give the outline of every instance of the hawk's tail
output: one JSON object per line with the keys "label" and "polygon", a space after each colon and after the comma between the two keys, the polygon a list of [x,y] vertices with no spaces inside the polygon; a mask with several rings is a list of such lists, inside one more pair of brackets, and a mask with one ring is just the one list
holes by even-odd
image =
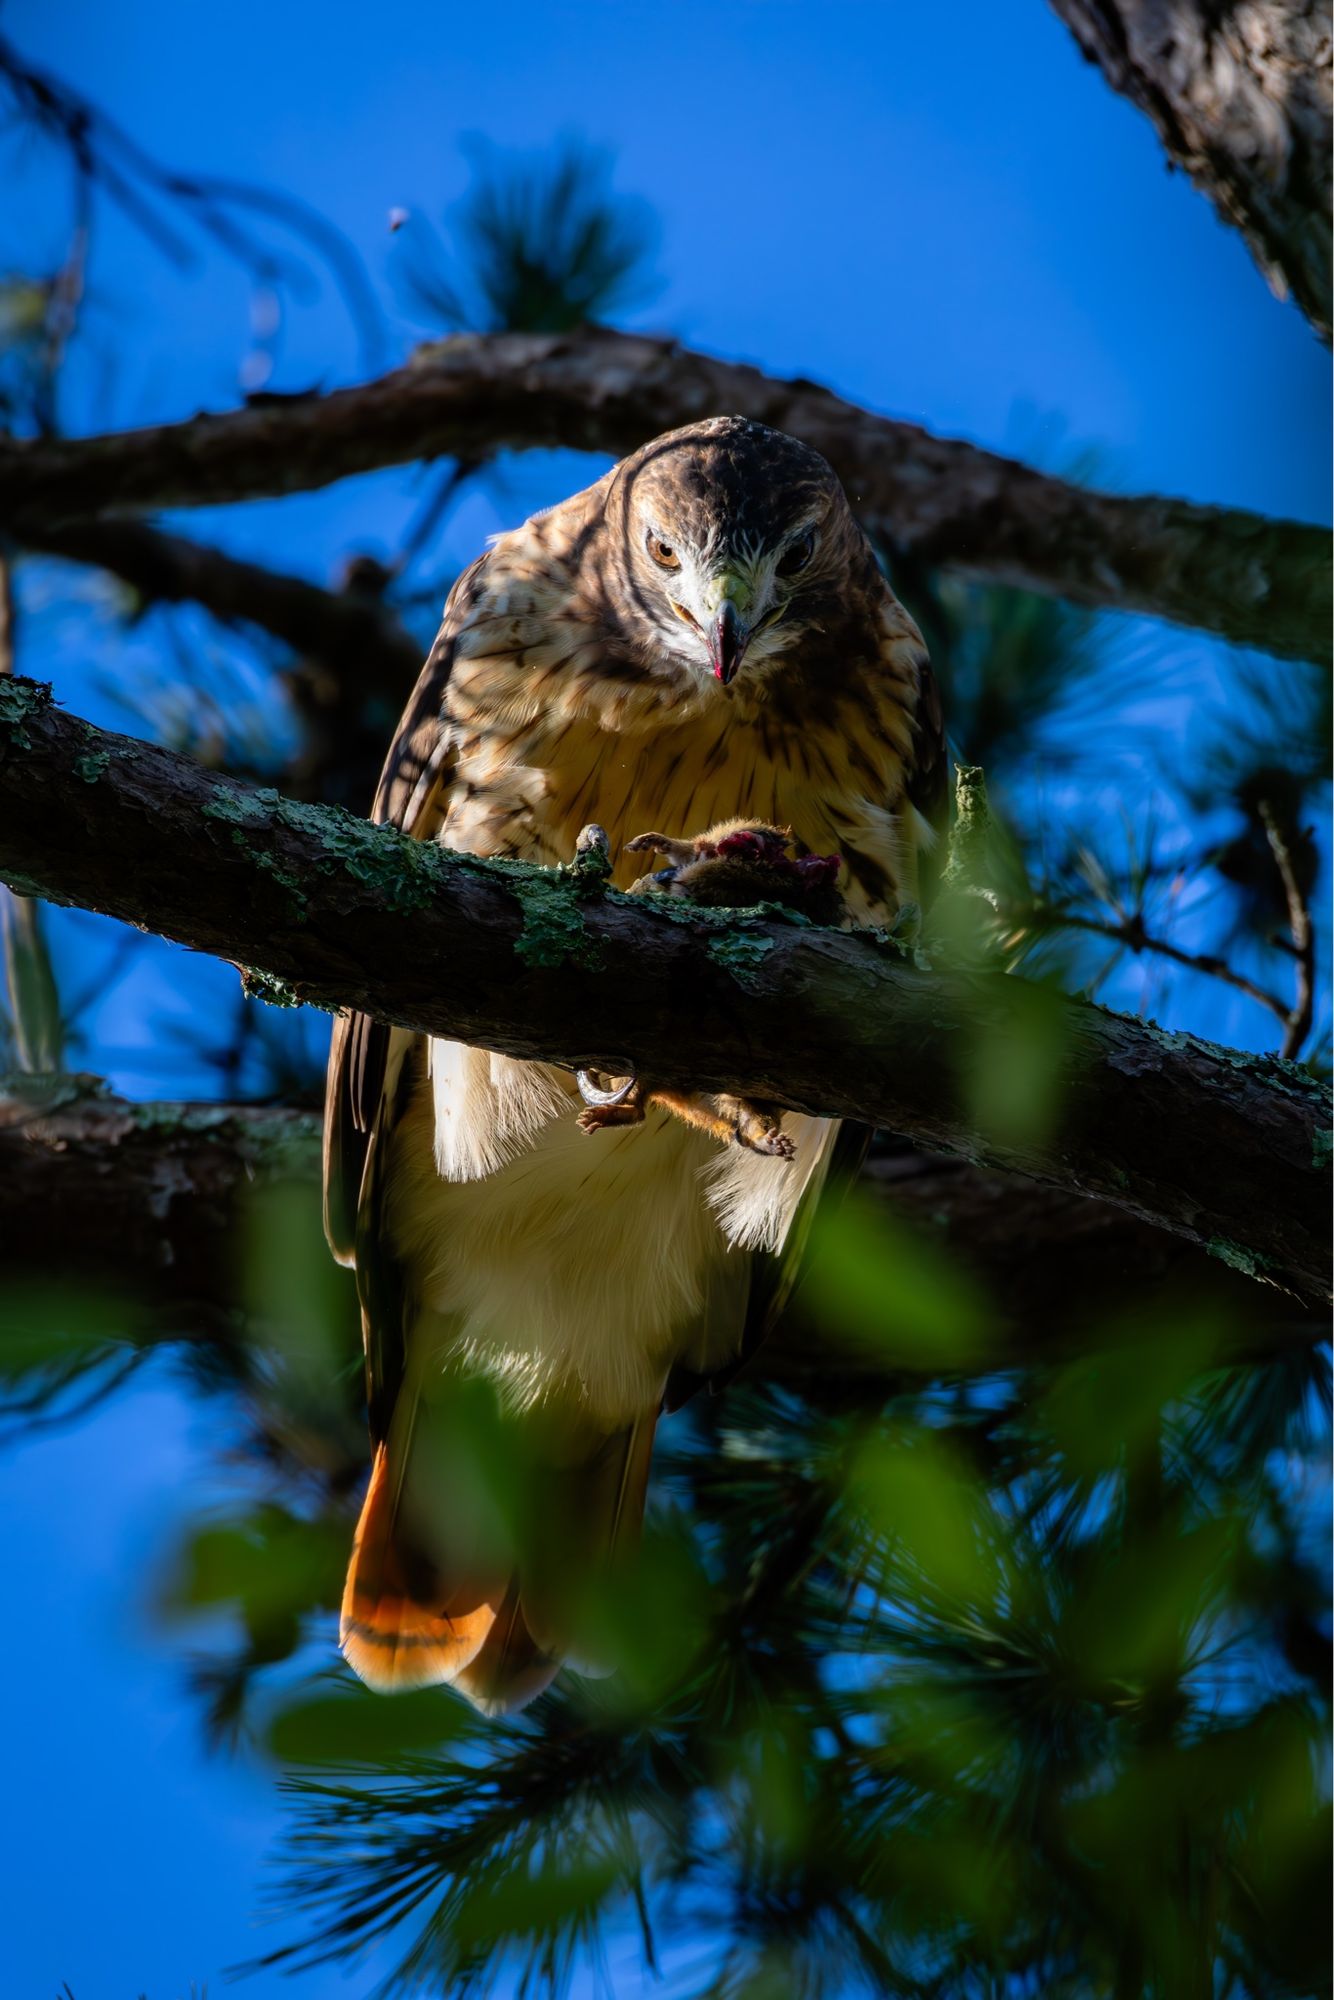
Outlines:
{"label": "hawk's tail", "polygon": [[[450,1558],[447,1534],[426,1536],[413,1524],[403,1503],[404,1475],[389,1444],[378,1446],[356,1534],[343,1595],[340,1640],[345,1657],[362,1680],[376,1691],[395,1692],[448,1682],[488,1714],[518,1711],[545,1689],[578,1641],[576,1628],[590,1588],[638,1542],[657,1410],[623,1430],[601,1438],[573,1464],[528,1468],[527,1519],[514,1544],[485,1561]],[[584,1671],[606,1670],[584,1658]]]}
{"label": "hawk's tail", "polygon": [[505,1594],[504,1577],[469,1581],[447,1577],[432,1554],[410,1530],[401,1506],[401,1482],[387,1443],[377,1446],[368,1488],[357,1527],[342,1600],[340,1641],[344,1654],[362,1680],[379,1692],[397,1692],[449,1681],[470,1665],[486,1641]]}

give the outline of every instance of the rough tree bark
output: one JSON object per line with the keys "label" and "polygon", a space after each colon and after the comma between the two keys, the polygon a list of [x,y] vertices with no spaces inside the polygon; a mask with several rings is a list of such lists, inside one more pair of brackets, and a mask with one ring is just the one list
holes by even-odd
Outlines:
{"label": "rough tree bark", "polygon": [[1280,298],[1290,294],[1327,343],[1331,332],[1331,25],[1327,0],[1112,0],[1052,0],[1086,57],[1100,66],[1109,83],[1149,116],[1172,162],[1185,171],[1227,222],[1239,228],[1262,275]]}
{"label": "rough tree bark", "polygon": [[[1327,1096],[1305,1072],[1272,1059],[1245,1057],[995,975],[920,971],[878,938],[617,896],[591,868],[545,870],[457,855],[353,818],[218,778],[181,757],[63,716],[35,682],[0,683],[0,874],[19,890],[101,911],[256,969],[266,995],[363,1009],[391,1022],[525,1057],[622,1073],[635,1069],[682,1088],[735,1089],[797,1109],[876,1122],[931,1150],[952,1151],[1114,1203],[1306,1298],[1329,1295]],[[1031,1041],[1033,1009],[1041,1003],[1043,1039],[1060,1052],[1056,1126],[1045,1138],[1000,1139],[977,1128],[970,1079],[983,1047],[993,1062]]]}
{"label": "rough tree bark", "polygon": [[723,411],[747,415],[805,438],[831,460],[867,528],[924,561],[1092,606],[1153,614],[1285,656],[1325,660],[1331,651],[1328,537],[1317,528],[1157,497],[1123,498],[1089,492],[974,447],[865,412],[808,381],[783,381],[661,341],[599,330],[571,335],[463,335],[422,348],[403,369],[353,389],[257,406],[174,425],[80,440],[0,441],[0,526],[21,543],[44,528],[103,514],[220,503],[309,489],[369,469],[444,454],[554,445],[622,455],[652,433]]}
{"label": "rough tree bark", "polygon": [[[94,1077],[0,1078],[0,1213],[8,1282],[41,1284],[68,1265],[69,1216],[79,1216],[78,1279],[154,1312],[153,1327],[166,1334],[231,1339],[246,1305],[245,1262],[236,1251],[245,1206],[274,1185],[296,1183],[307,1190],[312,1231],[318,1230],[319,1115],[292,1107],[130,1102],[112,1095]],[[1145,1307],[1189,1295],[1193,1311],[1214,1308],[1229,1356],[1266,1355],[1326,1338],[1327,1314],[1293,1306],[1214,1257],[1109,1205],[954,1159],[895,1148],[868,1162],[862,1188],[978,1280],[996,1316],[995,1331],[971,1365],[991,1370],[1090,1351],[1115,1339]],[[770,1346],[765,1369],[796,1380],[817,1366],[826,1377],[831,1364],[829,1341],[796,1326]],[[848,1375],[935,1372],[917,1339],[897,1346],[890,1326],[873,1354],[847,1355]]]}

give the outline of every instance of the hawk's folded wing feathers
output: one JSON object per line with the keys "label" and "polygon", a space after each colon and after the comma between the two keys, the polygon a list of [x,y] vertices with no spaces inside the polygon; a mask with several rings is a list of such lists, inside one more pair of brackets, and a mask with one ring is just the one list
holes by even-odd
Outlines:
{"label": "hawk's folded wing feathers", "polygon": [[[324,1131],[324,1218],[327,1237],[338,1261],[356,1267],[368,1340],[372,1326],[381,1342],[398,1321],[390,1306],[394,1275],[381,1267],[385,1256],[378,1226],[378,1160],[382,1127],[394,1109],[388,1104],[410,1037],[360,1013],[344,1013],[335,1019],[327,1074]],[[390,748],[370,818],[378,825],[392,825],[415,839],[435,839],[444,822],[456,751],[441,714],[459,637],[474,611],[488,556],[484,555],[461,574],[446,602],[442,623]],[[367,1353],[373,1431],[379,1440],[393,1400],[402,1357]]]}

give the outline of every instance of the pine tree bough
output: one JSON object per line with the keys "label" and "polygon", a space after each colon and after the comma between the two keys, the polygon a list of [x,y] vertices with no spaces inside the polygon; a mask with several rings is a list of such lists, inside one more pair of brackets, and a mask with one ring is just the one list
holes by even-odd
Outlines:
{"label": "pine tree bough", "polygon": [[[0,1077],[0,1211],[6,1219],[6,1274],[10,1284],[42,1286],[54,1271],[113,1294],[136,1330],[174,1338],[235,1339],[254,1296],[248,1261],[236,1248],[245,1238],[248,1208],[280,1186],[299,1188],[312,1242],[319,1236],[320,1114],[288,1106],[128,1102],[91,1076]],[[949,1372],[990,1371],[1099,1349],[1140,1322],[1144,1300],[1189,1296],[1194,1316],[1211,1306],[1220,1322],[1220,1358],[1261,1358],[1326,1339],[1327,1315],[1317,1307],[1300,1307],[1184,1241],[1109,1205],[961,1161],[895,1148],[867,1163],[861,1189],[978,1280],[997,1319],[996,1332],[974,1363],[952,1355]],[[769,1341],[764,1372],[817,1388],[836,1369],[843,1385],[884,1386],[885,1376],[934,1370],[917,1337],[896,1347],[892,1325],[873,1351],[832,1352],[828,1332],[789,1318]],[[348,1347],[360,1338],[350,1280],[346,1289]],[[69,1272],[69,1216],[79,1216],[77,1269]],[[149,1309],[148,1321],[134,1320],[135,1307]]]}
{"label": "pine tree bough", "polygon": [[[768,913],[709,913],[609,892],[594,869],[543,870],[449,853],[331,808],[308,807],[209,773],[189,760],[63,715],[40,684],[15,678],[0,685],[0,875],[19,891],[103,912],[249,968],[266,998],[357,1008],[392,1023],[526,1057],[618,1074],[637,1069],[678,1088],[734,1091],[802,1110],[872,1121],[922,1145],[1099,1198],[1208,1248],[1231,1265],[1309,1298],[1329,1296],[1330,1135],[1326,1093],[1304,1071],[1271,1058],[1249,1057],[1038,990],[1015,977],[919,970],[885,940],[778,921]],[[1045,1045],[1058,1049],[1054,1129],[1022,1138],[978,1127],[977,1072],[1031,1046],[1036,1008]]]}
{"label": "pine tree bough", "polygon": [[1100,66],[1109,83],[1150,118],[1169,157],[1212,201],[1223,219],[1239,228],[1259,269],[1279,298],[1290,294],[1327,343],[1331,332],[1331,164],[1332,47],[1329,0],[1105,0],[1052,0],[1086,57]]}
{"label": "pine tree bough", "polygon": [[1328,538],[1320,528],[1155,496],[1125,498],[1090,492],[965,443],[866,412],[811,382],[782,380],[663,341],[592,328],[572,335],[462,335],[421,348],[405,367],[354,389],[271,402],[177,424],[80,440],[0,441],[0,528],[20,543],[56,523],[309,490],[375,468],[444,455],[479,456],[501,448],[568,447],[620,456],[658,432],[720,412],[741,414],[800,436],[830,460],[868,531],[923,562],[1091,606],[1159,616],[1282,656],[1322,660],[1329,658],[1331,610]]}

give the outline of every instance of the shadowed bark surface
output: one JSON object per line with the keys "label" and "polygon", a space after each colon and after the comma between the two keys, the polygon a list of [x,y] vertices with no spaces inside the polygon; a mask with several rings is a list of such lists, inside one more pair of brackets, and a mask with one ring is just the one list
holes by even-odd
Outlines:
{"label": "shadowed bark surface", "polygon": [[1292,297],[1327,343],[1331,330],[1331,22],[1326,0],[1052,0],[1086,57],[1101,68],[1108,82],[1150,118],[1169,157],[1210,198],[1221,217],[1240,230],[1255,262],[1276,295]]}

